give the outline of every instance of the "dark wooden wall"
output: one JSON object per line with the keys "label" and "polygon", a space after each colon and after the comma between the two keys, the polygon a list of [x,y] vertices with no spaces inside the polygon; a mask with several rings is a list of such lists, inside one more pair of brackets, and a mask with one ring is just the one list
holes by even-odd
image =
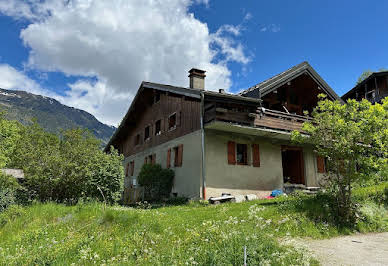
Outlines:
{"label": "dark wooden wall", "polygon": [[[118,146],[122,148],[124,156],[129,156],[158,145],[200,129],[200,100],[181,95],[164,92],[160,92],[160,101],[156,103],[153,103],[154,93],[159,93],[151,89],[147,89],[139,96],[143,99],[139,102],[143,105],[136,110],[137,115],[133,122],[134,126],[129,129],[124,137],[114,146]],[[177,121],[177,125],[175,129],[171,130],[168,129],[168,118],[172,113],[176,113]],[[161,135],[155,135],[155,122],[161,119]],[[150,139],[144,141],[145,128],[148,124],[150,127]],[[135,139],[137,134],[140,134],[140,144],[135,146]]]}
{"label": "dark wooden wall", "polygon": [[310,114],[315,106],[316,108],[318,101],[318,96],[320,93],[324,93],[324,91],[318,89],[318,85],[308,74],[304,74],[290,81],[290,85],[286,84],[277,89],[277,93],[272,92],[266,95],[262,98],[264,107],[267,108],[280,111],[285,112],[284,108],[282,106],[286,107],[290,113],[295,113],[299,115],[303,115],[303,111],[308,111]]}

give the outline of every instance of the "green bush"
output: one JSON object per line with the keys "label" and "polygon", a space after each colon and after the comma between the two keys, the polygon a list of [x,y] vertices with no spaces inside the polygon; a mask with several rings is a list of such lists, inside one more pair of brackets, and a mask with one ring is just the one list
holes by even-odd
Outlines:
{"label": "green bush", "polygon": [[372,201],[378,204],[383,204],[388,205],[388,183],[384,183],[382,184],[366,187],[361,187],[353,190],[353,197],[356,201],[361,202],[368,201]]}
{"label": "green bush", "polygon": [[163,198],[168,198],[170,195],[173,183],[174,175],[174,171],[170,169],[163,169],[159,163],[154,165],[150,164],[144,164],[142,167],[138,177],[138,181],[140,185],[144,187],[145,191],[145,200],[155,201],[160,200]]}
{"label": "green bush", "polygon": [[17,191],[20,187],[20,186],[16,180],[16,179],[11,176],[6,175],[1,172],[0,173],[0,212],[4,211],[7,208],[12,205],[16,203],[16,195]]}
{"label": "green bush", "polygon": [[61,136],[46,132],[36,124],[23,127],[20,132],[21,136],[16,143],[17,147],[11,157],[10,163],[9,167],[23,169],[25,173],[25,181],[23,185],[29,193],[28,198],[37,199],[41,201],[53,201],[71,204],[77,203],[80,199],[96,199],[112,203],[119,200],[124,176],[122,161],[123,157],[113,150],[108,154],[104,153],[101,149],[101,143],[89,131],[81,129],[75,129],[63,131]]}
{"label": "green bush", "polygon": [[388,229],[388,219],[387,210],[383,206],[378,204],[370,201],[362,203],[358,211],[359,218],[357,224],[358,230],[362,232],[367,232],[374,231],[383,232]]}
{"label": "green bush", "polygon": [[1,213],[0,214],[0,226],[3,226],[9,222],[11,222],[15,220],[17,218],[25,214],[25,210],[22,206],[16,205],[12,205],[5,211]]}

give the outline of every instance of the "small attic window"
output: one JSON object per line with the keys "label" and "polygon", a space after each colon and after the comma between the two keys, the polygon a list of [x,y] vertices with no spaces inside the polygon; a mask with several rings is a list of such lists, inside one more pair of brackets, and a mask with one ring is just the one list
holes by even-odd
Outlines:
{"label": "small attic window", "polygon": [[145,129],[144,140],[146,140],[150,138],[150,126],[147,126]]}
{"label": "small attic window", "polygon": [[156,136],[161,134],[161,120],[157,120],[159,121],[156,121],[155,126],[155,134]]}
{"label": "small attic window", "polygon": [[176,121],[177,123],[176,117],[176,113],[175,113],[171,115],[170,115],[168,119],[168,122],[169,130],[175,129],[176,127]]}

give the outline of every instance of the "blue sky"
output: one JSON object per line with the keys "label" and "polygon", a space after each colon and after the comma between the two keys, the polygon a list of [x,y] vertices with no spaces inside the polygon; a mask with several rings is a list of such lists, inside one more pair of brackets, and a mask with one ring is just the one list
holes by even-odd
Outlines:
{"label": "blue sky", "polygon": [[88,1],[74,0],[67,6],[60,0],[50,1],[54,4],[36,0],[0,0],[0,30],[2,34],[0,45],[0,88],[21,89],[54,97],[66,104],[89,111],[105,123],[116,125],[121,119],[142,80],[188,86],[186,71],[191,67],[201,67],[208,71],[208,89],[226,88],[233,93],[249,87],[303,61],[308,61],[340,96],[352,87],[360,74],[367,69],[376,70],[388,67],[388,29],[385,25],[388,11],[388,1],[287,1],[275,0],[271,1],[175,0],[156,1],[144,0],[119,1],[112,0],[110,6],[99,0]]}

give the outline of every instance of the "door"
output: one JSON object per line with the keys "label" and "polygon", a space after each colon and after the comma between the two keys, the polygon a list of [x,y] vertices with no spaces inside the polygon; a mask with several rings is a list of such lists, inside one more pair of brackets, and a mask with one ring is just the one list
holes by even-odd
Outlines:
{"label": "door", "polygon": [[284,183],[288,182],[294,184],[305,184],[304,163],[303,152],[302,148],[298,147],[288,146],[282,146],[282,159],[283,175]]}

